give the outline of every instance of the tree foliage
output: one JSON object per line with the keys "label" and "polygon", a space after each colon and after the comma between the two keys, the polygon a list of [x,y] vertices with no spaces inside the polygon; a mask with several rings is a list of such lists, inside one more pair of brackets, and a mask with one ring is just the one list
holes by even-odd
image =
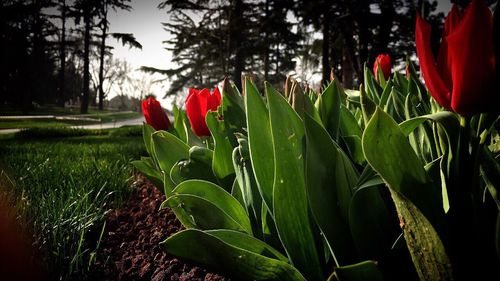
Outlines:
{"label": "tree foliage", "polygon": [[[187,86],[200,88],[205,87],[212,87],[227,76],[231,77],[237,86],[241,86],[241,75],[245,73],[256,75],[274,83],[281,83],[287,72],[294,69],[295,65],[294,59],[300,39],[300,35],[294,31],[294,23],[289,19],[288,14],[292,7],[293,1],[285,0],[245,1],[241,0],[221,1],[205,1],[201,0],[185,1],[174,1],[168,0],[160,3],[159,8],[166,9],[170,16],[170,21],[163,23],[165,28],[172,36],[170,40],[166,40],[167,49],[173,52],[173,62],[177,67],[160,72],[168,75],[172,83],[167,95],[175,94]],[[155,70],[145,66],[143,70]]]}

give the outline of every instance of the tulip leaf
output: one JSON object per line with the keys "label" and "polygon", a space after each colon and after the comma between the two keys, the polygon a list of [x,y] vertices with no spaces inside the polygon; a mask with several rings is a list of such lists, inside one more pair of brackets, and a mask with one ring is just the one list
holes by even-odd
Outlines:
{"label": "tulip leaf", "polygon": [[342,138],[348,149],[352,159],[358,164],[362,164],[366,162],[362,149],[361,140],[362,135],[362,131],[355,117],[347,107],[341,104],[340,127],[340,131]]}
{"label": "tulip leaf", "polygon": [[391,194],[397,210],[400,221],[400,225],[403,230],[405,240],[411,255],[416,270],[421,280],[452,280],[453,278],[450,261],[448,257],[443,244],[433,225],[429,221],[415,205],[403,195],[398,192],[391,189]]}
{"label": "tulip leaf", "polygon": [[378,104],[380,100],[383,90],[380,86],[376,81],[374,76],[373,75],[371,70],[365,65],[364,70],[364,82],[365,84],[364,91],[368,96],[371,100]]}
{"label": "tulip leaf", "polygon": [[385,86],[380,99],[379,104],[378,102],[379,107],[384,108],[389,98],[389,96],[392,90],[393,85],[393,81],[394,80],[390,79]]}
{"label": "tulip leaf", "polygon": [[223,86],[221,107],[220,109],[224,117],[224,121],[226,126],[226,130],[230,130],[232,133],[237,132],[243,132],[242,130],[246,125],[246,120],[244,108],[243,99],[239,92],[235,88],[227,77],[224,81],[224,86]]}
{"label": "tulip leaf", "polygon": [[273,205],[272,204],[274,173],[274,154],[273,143],[270,126],[269,113],[263,100],[254,84],[250,80],[245,79],[245,101],[247,118],[248,140],[251,162],[256,181],[261,195],[268,209],[272,212]]}
{"label": "tulip leaf", "polygon": [[148,153],[151,157],[154,157],[154,153],[152,141],[152,135],[155,131],[155,129],[153,127],[146,123],[143,123],[143,127],[142,130],[143,134],[143,138],[146,149]]}
{"label": "tulip leaf", "polygon": [[187,144],[190,146],[203,146],[204,144],[203,142],[192,130],[190,122],[186,112],[184,110],[179,113],[182,115],[182,121],[184,125],[184,131],[186,132],[187,140]]}
{"label": "tulip leaf", "polygon": [[275,160],[275,174],[273,186],[273,212],[279,236],[293,264],[310,280],[320,280],[322,277],[314,235],[311,229],[311,223],[308,213],[308,203],[305,184],[304,165],[304,126],[300,118],[287,102],[283,96],[266,83],[265,86],[268,99]]}
{"label": "tulip leaf", "polygon": [[170,172],[170,177],[176,186],[177,185],[184,181],[192,179],[196,179],[208,181],[213,183],[217,183],[217,180],[213,173],[210,165],[194,159],[187,160],[182,160],[176,163],[172,168]]}
{"label": "tulip leaf", "polygon": [[170,177],[176,185],[184,181],[191,179],[198,179],[207,181],[217,183],[217,179],[213,173],[212,168],[213,151],[204,147],[194,146],[189,149],[189,159],[178,161],[173,167],[170,172]]}
{"label": "tulip leaf", "polygon": [[173,106],[174,122],[173,126],[176,132],[178,138],[182,140],[184,143],[188,143],[188,139],[187,130],[185,129],[184,122],[183,123],[184,116],[182,110],[180,109],[174,104]]}
{"label": "tulip leaf", "polygon": [[262,198],[257,187],[253,172],[251,169],[251,165],[248,147],[248,141],[244,138],[238,138],[239,146],[234,149],[233,154],[233,163],[236,174],[236,178],[238,182],[238,186],[241,190],[241,193],[244,204],[243,204],[251,221],[253,229],[254,235],[260,238],[262,237],[261,216]]}
{"label": "tulip leaf", "polygon": [[306,185],[309,202],[312,213],[318,225],[326,239],[336,258],[339,264],[348,264],[355,261],[355,254],[353,250],[353,242],[351,238],[348,223],[349,206],[352,194],[352,189],[356,184],[358,180],[357,175],[351,163],[343,153],[335,144],[323,127],[307,115],[305,118],[305,124],[307,145],[306,158]]}
{"label": "tulip leaf", "polygon": [[387,81],[386,83],[386,80],[384,74],[380,65],[380,63],[376,62],[378,63],[377,72],[378,73],[374,73],[374,76],[376,76],[376,79],[379,84],[381,88],[385,89]]}
{"label": "tulip leaf", "polygon": [[159,188],[163,187],[163,178],[160,171],[159,171],[153,166],[152,166],[150,161],[144,160],[137,160],[131,162],[132,165],[149,179],[155,186]]}
{"label": "tulip leaf", "polygon": [[[188,159],[189,157],[189,147],[179,139],[170,133],[163,131],[159,131],[154,133],[152,138],[153,142],[155,155],[159,165],[161,169],[165,175],[169,175],[172,168],[178,161]],[[168,197],[175,186],[170,177],[166,177],[164,184],[165,191],[165,195]]]}
{"label": "tulip leaf", "polygon": [[432,186],[424,168],[420,160],[413,150],[406,137],[393,119],[378,108],[366,128],[363,135],[363,148],[366,158],[370,164],[381,176],[391,189],[401,193],[410,200],[427,215],[431,216],[435,215],[433,211],[440,205],[441,195],[439,191]]}
{"label": "tulip leaf", "polygon": [[243,207],[245,204],[243,197],[242,192],[237,179],[235,177],[231,191],[231,194]]}
{"label": "tulip leaf", "polygon": [[360,87],[360,100],[362,112],[363,119],[365,126],[366,126],[369,121],[374,113],[376,109],[376,105],[373,101],[367,94],[367,92],[362,88],[364,87]]}
{"label": "tulip leaf", "polygon": [[172,194],[162,205],[165,207],[169,207],[176,213],[182,213],[186,214],[189,221],[187,225],[181,220],[185,228],[194,228],[203,230],[214,229],[231,229],[239,231],[247,231],[244,227],[211,202],[201,197],[188,194]]}
{"label": "tulip leaf", "polygon": [[[248,245],[243,248],[238,247],[242,242],[235,243],[236,245],[231,244],[232,240],[224,241],[209,232],[205,232],[193,229],[188,229],[175,234],[160,244],[169,254],[225,272],[239,280],[271,280],[294,281],[305,281],[305,278],[292,266],[288,263],[281,260],[267,257],[259,253],[252,252],[253,249],[259,251],[263,249],[259,244],[250,246]],[[250,240],[243,240],[248,243]]]}
{"label": "tulip leaf", "polygon": [[231,142],[230,138],[235,136],[230,136],[223,120],[218,120],[218,113],[216,112],[208,111],[206,117],[206,122],[214,140],[215,145],[212,166],[213,172],[219,180],[221,185],[227,190],[230,191],[234,180],[235,174],[232,159],[233,146]]}
{"label": "tulip leaf", "polygon": [[269,258],[280,260],[288,263],[288,258],[283,255],[278,251],[269,245],[254,237],[244,233],[232,230],[225,230],[222,229],[218,230],[209,230],[205,232],[212,235],[229,244],[251,252],[259,254],[265,256]]}
{"label": "tulip leaf", "polygon": [[[249,218],[241,204],[224,189],[210,182],[199,180],[188,180],[180,184],[174,189],[173,194],[177,196],[184,195],[189,196],[188,200],[197,201],[190,196],[194,196],[208,202],[215,207],[204,210],[199,206],[192,205],[191,210],[196,207],[196,214],[192,212],[188,211],[194,218],[194,222],[198,225],[200,224],[200,218],[205,216],[209,219],[216,220],[220,218],[213,218],[216,212],[212,213],[215,208],[231,219],[239,225],[241,230],[245,231],[251,234],[252,232]],[[209,229],[221,228],[225,228],[227,227],[213,227]],[[184,198],[180,198],[183,203]],[[189,206],[183,206],[184,209]],[[200,201],[203,205],[205,203]]]}
{"label": "tulip leaf", "polygon": [[384,280],[383,276],[376,263],[370,260],[371,261],[364,261],[359,263],[346,266],[342,266],[335,269],[334,276],[332,276],[327,280],[352,281],[364,281],[368,280],[373,281],[382,281]]}
{"label": "tulip leaf", "polygon": [[400,219],[400,226],[402,227],[407,245],[421,280],[448,280],[451,276],[449,261],[440,238],[435,230],[435,226],[441,227],[441,222],[443,215],[441,192],[430,183],[426,172],[402,131],[394,120],[383,111],[378,108],[369,122],[363,134],[363,149],[368,162],[380,175],[388,186]]}
{"label": "tulip leaf", "polygon": [[338,140],[340,124],[340,114],[341,102],[340,87],[337,80],[333,80],[321,94],[316,101],[315,105],[319,113],[322,123],[332,138],[336,141]]}
{"label": "tulip leaf", "polygon": [[[398,234],[399,233],[393,233],[392,222],[397,221],[397,217],[393,217],[392,214],[386,205],[381,193],[384,186],[380,180],[368,180],[364,185],[364,187],[357,189],[352,198],[349,213],[349,224],[354,242],[360,256],[365,258],[376,259],[387,254]],[[373,178],[378,179],[378,177]]]}

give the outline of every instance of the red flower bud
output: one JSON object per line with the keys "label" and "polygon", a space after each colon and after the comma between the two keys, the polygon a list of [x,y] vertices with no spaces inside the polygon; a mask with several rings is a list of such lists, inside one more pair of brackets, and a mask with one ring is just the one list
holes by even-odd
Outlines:
{"label": "red flower bud", "polygon": [[157,100],[152,97],[150,97],[145,100],[143,100],[141,105],[143,114],[146,120],[146,123],[152,126],[156,130],[167,130],[170,126],[170,122],[167,115],[163,110],[160,104]]}
{"label": "red flower bud", "polygon": [[221,102],[221,96],[218,87],[215,88],[212,94],[206,88],[199,90],[192,88],[189,89],[189,93],[186,99],[186,109],[187,115],[191,125],[192,131],[198,136],[211,136],[210,132],[206,124],[205,117],[209,110],[215,111]]}
{"label": "red flower bud", "polygon": [[390,77],[391,73],[391,67],[392,67],[391,63],[391,59],[389,55],[385,54],[379,54],[376,59],[373,66],[373,72],[376,78],[378,79],[377,70],[378,72],[378,67],[380,64],[381,69],[386,80]]}
{"label": "red flower bud", "polygon": [[468,115],[493,110],[499,95],[494,91],[495,69],[495,58],[493,46],[492,14],[484,0],[474,0],[462,13],[455,4],[446,19],[437,61],[432,52],[430,43],[431,29],[430,24],[424,21],[418,13],[415,27],[417,54],[420,62],[422,74],[429,92],[439,104],[445,108],[463,115]]}

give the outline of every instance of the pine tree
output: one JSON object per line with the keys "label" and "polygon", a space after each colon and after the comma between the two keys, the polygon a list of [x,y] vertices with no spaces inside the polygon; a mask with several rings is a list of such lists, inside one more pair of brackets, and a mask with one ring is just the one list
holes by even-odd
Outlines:
{"label": "pine tree", "polygon": [[227,1],[175,1],[171,0],[162,2],[159,7],[166,10],[172,15],[169,23],[164,23],[165,29],[173,35],[171,40],[165,41],[168,45],[167,49],[173,52],[173,61],[179,67],[166,70],[143,67],[145,71],[159,72],[168,76],[172,83],[167,95],[175,94],[187,86],[192,87],[212,87],[227,76],[231,78],[239,88],[241,84],[241,74],[246,73],[251,73],[275,83],[282,82],[287,72],[293,70],[295,65],[293,59],[296,53],[300,36],[292,31],[292,25],[289,21],[287,15],[294,1],[286,0],[274,0],[252,1],[235,0]]}

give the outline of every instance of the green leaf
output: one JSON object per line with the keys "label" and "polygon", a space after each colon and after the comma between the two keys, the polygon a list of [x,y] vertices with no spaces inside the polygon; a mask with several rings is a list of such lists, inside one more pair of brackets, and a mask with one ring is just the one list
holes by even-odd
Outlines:
{"label": "green leaf", "polygon": [[212,165],[213,171],[216,176],[220,181],[221,184],[225,189],[230,191],[234,180],[235,174],[232,159],[233,146],[230,140],[230,137],[226,127],[224,121],[218,119],[218,113],[210,111],[206,115],[206,122],[214,140],[215,145]]}
{"label": "green leaf", "polygon": [[395,220],[396,222],[398,217],[393,217],[384,200],[381,195],[382,190],[381,181],[373,180],[366,183],[371,182],[370,186],[357,189],[351,201],[349,212],[349,223],[352,236],[359,254],[362,258],[377,259],[388,254],[393,242],[397,238],[397,233],[392,233],[393,227],[391,227]]}
{"label": "green leaf", "polygon": [[202,140],[193,132],[187,115],[185,111],[181,111],[180,113],[182,116],[182,120],[184,127],[184,131],[186,132],[187,140],[187,144],[190,146],[203,146],[204,144]]}
{"label": "green leaf", "polygon": [[278,251],[273,248],[260,240],[253,237],[247,234],[236,231],[230,230],[225,230],[222,229],[218,230],[210,230],[205,232],[212,235],[229,244],[237,247],[266,257],[283,261],[288,263],[288,259]]}
{"label": "green leaf", "polygon": [[180,195],[190,195],[197,196],[206,200],[211,203],[241,225],[243,229],[249,233],[252,233],[249,218],[241,204],[224,189],[213,183],[200,180],[188,180],[180,184],[174,189],[173,194]]}
{"label": "green leaf", "polygon": [[174,104],[173,106],[174,122],[173,126],[176,132],[178,137],[185,143],[188,143],[188,137],[186,129],[183,122],[184,114],[183,114],[181,109],[180,109]]}
{"label": "green leaf", "polygon": [[369,163],[381,176],[390,188],[404,195],[426,214],[432,220],[436,216],[435,212],[441,204],[441,195],[439,191],[432,186],[424,168],[405,136],[395,121],[383,111],[378,108],[366,128],[363,135],[363,148],[365,156]]}
{"label": "green leaf", "polygon": [[176,185],[184,181],[191,179],[198,179],[208,181],[213,183],[217,183],[217,179],[213,173],[211,165],[212,165],[213,151],[204,147],[194,146],[189,149],[189,159],[180,161],[175,164],[172,168],[170,172],[170,177],[173,182]]}
{"label": "green leaf", "polygon": [[371,70],[365,65],[364,70],[364,81],[365,85],[364,90],[366,95],[367,94],[369,98],[377,104],[378,104],[383,91],[383,90],[376,81],[374,76],[373,75]]}
{"label": "green leaf", "polygon": [[225,127],[233,133],[236,132],[242,132],[242,128],[246,127],[246,118],[244,108],[244,104],[242,96],[237,91],[227,77],[224,82],[222,93],[221,112],[224,117]]}
{"label": "green leaf", "polygon": [[339,267],[335,270],[334,277],[331,277],[327,280],[334,280],[335,277],[340,281],[368,281],[366,280],[375,281],[383,281],[384,279],[382,274],[374,261],[364,261],[359,263],[351,265]]}
{"label": "green leaf", "polygon": [[[458,120],[456,114],[448,111],[443,111],[437,113],[421,116],[406,120],[400,123],[399,126],[403,133],[407,136],[419,126],[426,121],[430,120],[436,122],[440,124],[445,128],[456,128],[457,133],[460,125]],[[451,138],[458,138],[454,130],[447,130],[447,134],[449,134]]]}
{"label": "green leaf", "polygon": [[337,80],[333,80],[322,93],[318,98],[315,105],[318,110],[322,123],[332,138],[336,141],[338,140],[340,124],[340,112],[341,102],[339,85],[337,85]]}
{"label": "green leaf", "polygon": [[270,126],[269,113],[263,100],[255,86],[248,78],[245,82],[245,101],[247,118],[248,140],[252,166],[255,177],[260,193],[268,208],[272,213],[274,170],[274,154],[273,143]]}
{"label": "green leaf", "polygon": [[231,191],[231,194],[243,207],[245,204],[243,197],[242,192],[237,179],[235,177]]}
{"label": "green leaf", "polygon": [[451,273],[449,261],[441,241],[434,227],[439,226],[444,214],[442,207],[441,191],[431,184],[423,167],[397,123],[384,112],[378,108],[365,129],[363,136],[363,148],[367,161],[380,175],[388,185],[400,219],[400,226],[402,227],[407,245],[421,280],[449,280]]}
{"label": "green leaf", "polygon": [[382,69],[379,64],[377,68],[377,73],[375,74],[377,78],[377,81],[381,87],[381,88],[385,88],[387,83],[383,73]]}
{"label": "green leaf", "polygon": [[164,203],[164,205],[169,207],[177,212],[185,212],[189,217],[190,221],[187,225],[183,225],[187,228],[195,228],[204,230],[213,229],[231,229],[244,232],[249,230],[243,227],[240,223],[236,221],[230,216],[210,201],[201,197],[187,194],[172,194]]}
{"label": "green leaf", "polygon": [[392,79],[388,81],[383,91],[378,105],[380,106],[378,107],[384,108],[388,100],[390,94],[392,90],[393,85],[393,81]]}
{"label": "green leaf", "polygon": [[363,87],[360,87],[360,99],[364,124],[365,124],[365,128],[374,113],[376,109],[376,105],[370,97],[369,98],[367,94],[363,89]]}
{"label": "green leaf", "polygon": [[161,172],[151,165],[149,161],[141,160],[135,160],[137,161],[132,161],[131,164],[149,179],[155,186],[159,188],[163,187],[163,177],[161,174]]}
{"label": "green leaf", "polygon": [[340,122],[340,130],[342,138],[348,149],[350,153],[352,159],[357,163],[361,165],[366,161],[363,154],[361,142],[362,132],[361,128],[357,122],[355,117],[348,108],[342,105],[340,111],[341,109]]}
{"label": "green leaf", "polygon": [[161,244],[169,254],[225,272],[239,280],[272,280],[295,281],[305,281],[305,278],[292,266],[284,261],[267,257],[227,243],[213,235],[199,230],[189,229],[177,233],[170,237]]}
{"label": "green leaf", "polygon": [[293,264],[310,280],[320,280],[322,275],[315,243],[315,239],[310,224],[304,174],[304,127],[301,119],[286,101],[283,96],[274,90],[268,82],[265,86],[268,99],[274,150],[275,168],[273,199],[274,217],[280,238]]}
{"label": "green leaf", "polygon": [[238,181],[238,185],[241,189],[241,193],[244,204],[243,203],[251,222],[253,231],[255,236],[260,238],[262,237],[261,218],[262,197],[259,192],[252,170],[248,148],[248,141],[244,138],[238,138],[239,146],[234,149],[233,154],[233,162],[236,173],[236,178]]}
{"label": "green leaf", "polygon": [[168,197],[175,186],[169,176],[172,168],[178,161],[188,159],[189,157],[189,147],[183,142],[179,139],[173,135],[167,132],[163,131],[159,131],[154,133],[152,138],[153,142],[154,149],[158,163],[160,167],[164,174],[168,176],[164,182],[165,194]]}
{"label": "green leaf", "polygon": [[155,131],[155,129],[148,124],[147,123],[143,123],[143,129],[142,127],[143,134],[143,138],[145,145],[146,149],[148,153],[151,157],[154,157],[154,152],[152,144],[152,135]]}
{"label": "green leaf", "polygon": [[183,182],[192,179],[196,179],[208,181],[213,183],[217,183],[217,180],[212,171],[211,166],[199,161],[192,159],[187,160],[182,160],[176,163],[172,168],[170,172],[170,177],[175,186]]}
{"label": "green leaf", "polygon": [[429,221],[415,205],[403,195],[394,190],[390,189],[393,200],[395,203],[397,212],[400,219],[400,225],[403,229],[404,237],[420,280],[453,280],[451,264],[442,242],[435,229]]}
{"label": "green leaf", "polygon": [[310,116],[305,116],[305,124],[307,145],[306,164],[306,185],[310,208],[316,221],[334,254],[337,260],[338,264],[348,264],[355,261],[355,254],[352,240],[349,232],[348,221],[349,206],[351,201],[352,191],[358,180],[357,175],[351,163],[335,144],[323,127],[313,120]]}

